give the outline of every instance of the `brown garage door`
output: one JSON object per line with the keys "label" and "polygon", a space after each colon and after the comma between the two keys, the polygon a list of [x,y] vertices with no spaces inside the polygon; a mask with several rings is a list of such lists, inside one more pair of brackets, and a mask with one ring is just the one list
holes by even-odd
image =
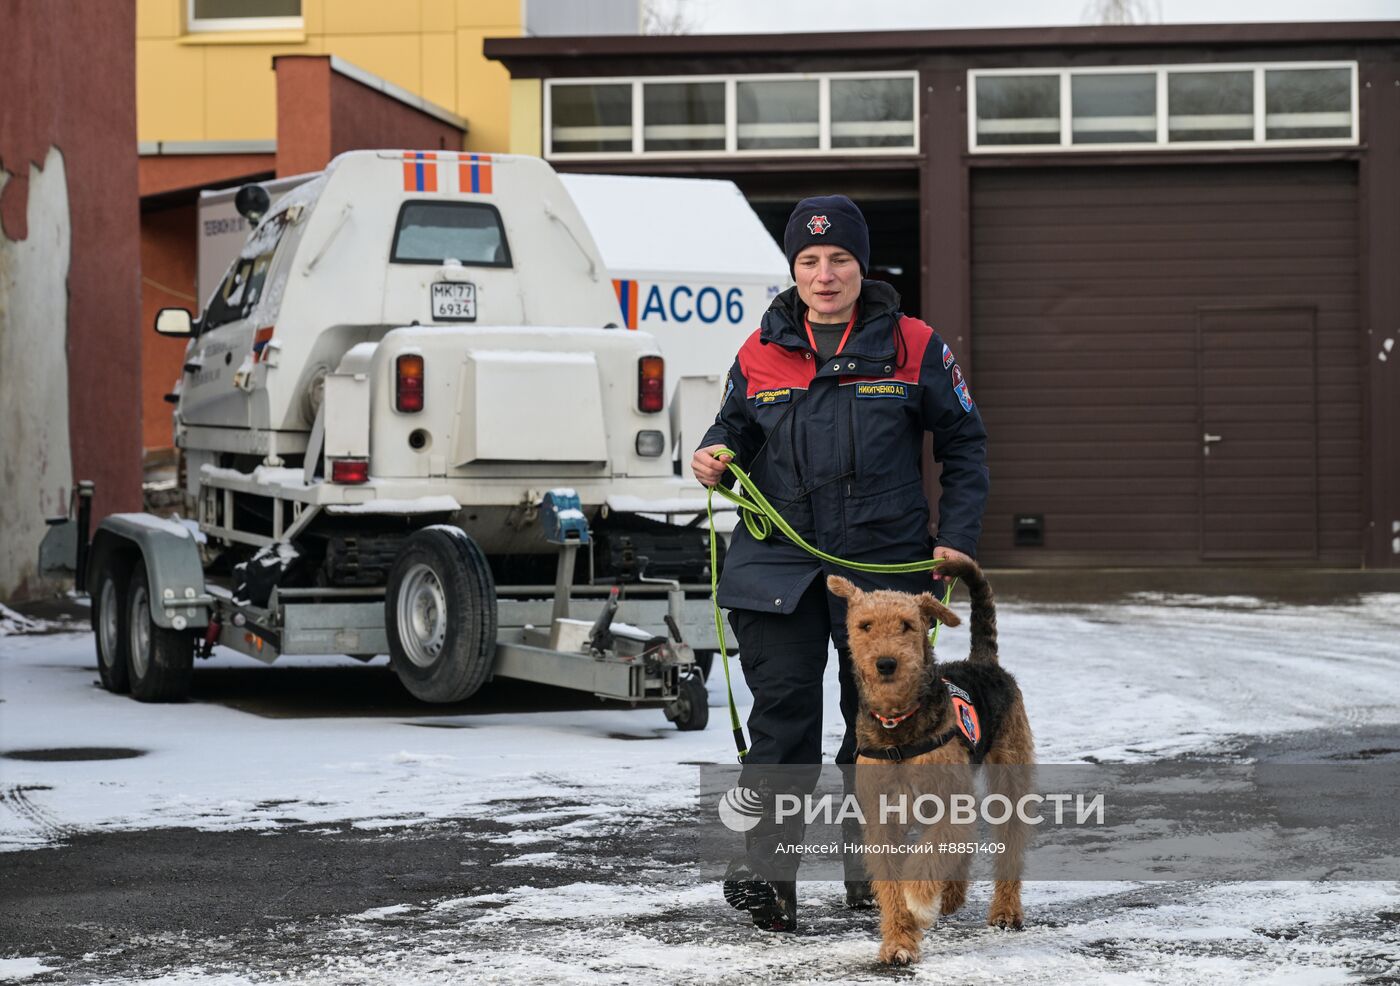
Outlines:
{"label": "brown garage door", "polygon": [[[982,551],[993,563],[1183,564],[1207,558],[1310,558],[1351,566],[1361,559],[1361,380],[1359,371],[1357,186],[1355,168],[1349,164],[1013,169],[975,172],[972,189],[973,389],[990,431],[991,494]],[[1017,517],[1042,518],[1043,545],[1017,547],[1014,533]]]}

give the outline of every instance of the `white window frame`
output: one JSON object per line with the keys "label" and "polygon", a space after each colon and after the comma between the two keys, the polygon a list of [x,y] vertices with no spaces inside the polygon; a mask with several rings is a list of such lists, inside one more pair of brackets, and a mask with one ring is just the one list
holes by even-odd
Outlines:
{"label": "white window frame", "polygon": [[305,0],[302,0],[303,15],[294,17],[203,18],[195,18],[195,0],[185,0],[186,29],[190,33],[228,32],[271,30],[301,30],[304,24]]}
{"label": "white window frame", "polygon": [[[686,160],[699,158],[837,156],[909,157],[920,154],[920,93],[918,71],[862,71],[827,73],[783,73],[598,77],[545,80],[543,96],[542,145],[545,159],[574,161],[627,159]],[[831,147],[830,81],[834,79],[906,79],[911,87],[913,114],[911,121],[913,136],[911,147]],[[699,83],[724,82],[725,149],[682,151],[644,151],[644,103],[641,86],[648,83]],[[818,86],[818,146],[809,148],[743,149],[738,148],[737,83],[763,81],[815,81]],[[633,110],[631,151],[589,152],[557,152],[553,151],[552,92],[556,86],[631,84]]]}
{"label": "white window frame", "polygon": [[[1359,96],[1358,63],[1354,61],[1315,61],[1303,62],[1194,63],[1124,66],[1100,66],[1069,68],[1021,68],[968,70],[967,148],[970,154],[1084,153],[1134,151],[1208,150],[1340,146],[1359,145]],[[1265,95],[1265,72],[1297,69],[1349,69],[1351,89],[1351,128],[1349,137],[1323,138],[1266,138]],[[1175,72],[1203,73],[1252,71],[1254,89],[1253,138],[1249,140],[1168,141],[1168,76]],[[1108,143],[1072,143],[1072,75],[1140,75],[1156,73],[1156,134],[1152,141]],[[1058,142],[1010,145],[978,143],[977,84],[982,77],[1058,76],[1060,95],[1060,126]]]}

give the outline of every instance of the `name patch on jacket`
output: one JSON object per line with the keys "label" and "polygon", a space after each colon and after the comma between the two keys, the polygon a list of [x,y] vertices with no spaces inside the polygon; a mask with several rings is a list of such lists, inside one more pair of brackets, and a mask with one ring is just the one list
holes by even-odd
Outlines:
{"label": "name patch on jacket", "polygon": [[856,384],[856,398],[861,399],[872,399],[885,398],[908,399],[907,387],[906,383],[893,382],[889,383],[868,383]]}
{"label": "name patch on jacket", "polygon": [[757,404],[764,405],[783,403],[787,402],[791,400],[791,388],[782,388],[760,391],[754,394],[754,399]]}

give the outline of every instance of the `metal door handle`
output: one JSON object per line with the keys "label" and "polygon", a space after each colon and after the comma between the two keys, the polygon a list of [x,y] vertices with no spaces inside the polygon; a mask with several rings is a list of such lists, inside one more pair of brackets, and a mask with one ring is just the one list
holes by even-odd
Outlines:
{"label": "metal door handle", "polygon": [[1203,436],[1203,441],[1208,444],[1223,441],[1223,436],[1219,435],[1214,435],[1206,432]]}

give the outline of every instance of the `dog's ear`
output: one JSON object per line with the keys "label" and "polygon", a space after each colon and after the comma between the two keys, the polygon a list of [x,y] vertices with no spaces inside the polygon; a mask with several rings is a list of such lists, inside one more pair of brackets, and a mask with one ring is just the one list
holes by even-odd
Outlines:
{"label": "dog's ear", "polygon": [[917,603],[921,613],[931,623],[936,620],[947,626],[956,627],[962,622],[958,616],[931,593],[925,592],[917,596]]}
{"label": "dog's ear", "polygon": [[827,586],[830,592],[837,596],[852,600],[856,599],[861,595],[861,591],[852,582],[841,576],[832,575],[827,578]]}

